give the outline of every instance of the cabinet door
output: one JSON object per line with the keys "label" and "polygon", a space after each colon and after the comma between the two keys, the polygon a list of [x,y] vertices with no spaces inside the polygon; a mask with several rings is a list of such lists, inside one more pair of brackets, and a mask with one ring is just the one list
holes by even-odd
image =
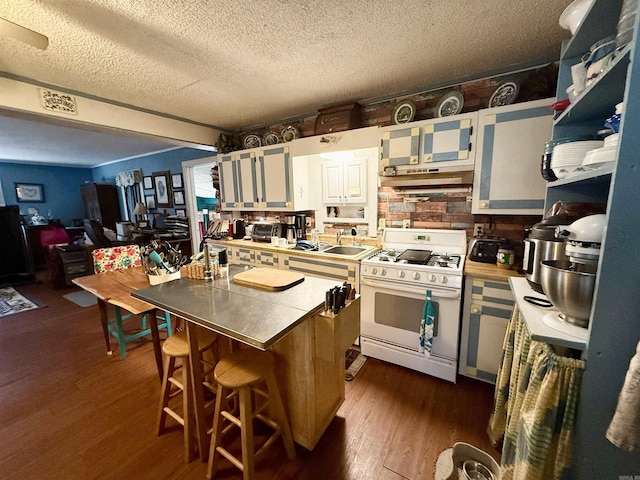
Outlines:
{"label": "cabinet door", "polygon": [[322,182],[323,202],[326,204],[332,204],[334,205],[343,201],[343,170],[342,165],[336,162],[323,162],[321,166],[322,174]]}
{"label": "cabinet door", "polygon": [[367,185],[367,160],[359,159],[343,161],[330,161],[321,163],[322,177],[322,183],[323,203],[328,204],[335,205],[339,203],[366,203]]}
{"label": "cabinet door", "polygon": [[257,181],[260,183],[258,189],[263,193],[259,200],[260,204],[265,208],[286,208],[291,207],[291,165],[289,147],[279,147],[259,152],[258,163],[258,170]]}
{"label": "cabinet door", "polygon": [[231,209],[238,208],[237,187],[237,164],[233,160],[232,155],[227,155],[219,158],[218,162],[219,168],[220,185],[221,207],[224,209]]}
{"label": "cabinet door", "polygon": [[343,165],[343,201],[346,203],[366,203],[367,195],[367,165],[366,160],[355,159],[355,160],[347,162]]}
{"label": "cabinet door", "polygon": [[383,172],[385,167],[392,167],[412,165],[419,165],[420,145],[420,130],[418,126],[407,126],[398,128],[388,129],[382,132],[381,147],[382,147],[380,163],[379,173]]}
{"label": "cabinet door", "polygon": [[237,178],[236,187],[236,199],[240,207],[244,209],[249,209],[257,207],[258,197],[256,170],[256,157],[255,152],[244,152],[235,156],[234,162],[236,166],[236,174]]}
{"label": "cabinet door", "polygon": [[502,346],[508,323],[512,313],[514,302],[512,292],[507,282],[488,280],[470,277],[466,277],[461,339],[459,374],[479,379],[491,383],[495,383],[497,374],[502,356]]}
{"label": "cabinet door", "polygon": [[545,142],[551,140],[553,117],[549,107],[554,99],[547,99],[479,111],[479,129],[475,168],[472,209],[473,214],[526,214],[537,215],[543,213],[546,184],[540,173],[540,164]]}
{"label": "cabinet door", "polygon": [[468,114],[458,115],[447,118],[434,119],[421,126],[421,146],[420,153],[421,165],[432,168],[463,168],[472,169],[474,164],[473,147],[472,137],[474,124],[477,123],[477,112]]}

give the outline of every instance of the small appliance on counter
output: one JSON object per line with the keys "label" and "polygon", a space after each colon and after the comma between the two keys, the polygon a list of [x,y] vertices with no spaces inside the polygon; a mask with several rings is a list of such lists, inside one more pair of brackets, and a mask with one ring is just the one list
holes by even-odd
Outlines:
{"label": "small appliance on counter", "polygon": [[244,219],[234,219],[231,224],[232,228],[232,235],[233,239],[243,239],[246,233],[246,225]]}
{"label": "small appliance on counter", "polygon": [[501,245],[509,244],[508,240],[500,237],[480,236],[476,236],[471,240],[467,258],[471,261],[483,263],[491,263],[495,264],[496,262],[498,251]]}
{"label": "small appliance on counter", "polygon": [[573,326],[588,328],[593,295],[601,245],[605,235],[607,220],[605,214],[598,214],[584,217],[565,227],[557,227],[556,236],[565,239],[565,258],[561,260],[549,260],[541,262],[541,283],[544,293],[552,303],[562,313],[558,314],[549,313],[543,318],[543,322],[553,328],[554,323],[567,323]]}
{"label": "small appliance on counter", "polygon": [[255,222],[253,225],[253,231],[251,237],[253,241],[262,242],[270,242],[272,237],[282,237],[282,224],[273,222]]}
{"label": "small appliance on counter", "polygon": [[529,236],[524,240],[523,269],[527,281],[533,290],[543,294],[540,278],[541,267],[539,262],[547,260],[560,260],[565,258],[565,247],[563,239],[556,237],[556,230],[558,226],[564,226],[570,223],[568,216],[564,214],[549,216],[527,230]]}
{"label": "small appliance on counter", "polygon": [[284,216],[284,222],[282,225],[282,237],[287,239],[288,244],[295,244],[297,236],[296,235],[296,216],[292,215]]}
{"label": "small appliance on counter", "polygon": [[306,240],[306,216],[298,213],[295,217],[295,231],[297,240]]}

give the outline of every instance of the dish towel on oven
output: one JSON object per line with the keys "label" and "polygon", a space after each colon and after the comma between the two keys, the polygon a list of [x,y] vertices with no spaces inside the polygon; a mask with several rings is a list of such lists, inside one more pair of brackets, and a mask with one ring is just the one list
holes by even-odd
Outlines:
{"label": "dish towel on oven", "polygon": [[431,301],[432,295],[430,290],[426,290],[426,300],[423,307],[422,316],[420,325],[419,348],[419,352],[424,354],[428,357],[430,356],[432,349],[432,343],[434,330],[435,314],[435,309]]}

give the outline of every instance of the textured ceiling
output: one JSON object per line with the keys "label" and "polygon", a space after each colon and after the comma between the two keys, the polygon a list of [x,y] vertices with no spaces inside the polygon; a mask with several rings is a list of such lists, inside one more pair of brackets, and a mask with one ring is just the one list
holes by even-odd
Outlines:
{"label": "textured ceiling", "polygon": [[558,58],[562,40],[571,35],[558,26],[558,17],[571,0],[411,0],[326,0],[320,1],[252,0],[188,1],[164,0],[1,0],[0,16],[46,35],[50,45],[44,52],[9,37],[0,37],[0,71],[29,79],[225,129],[241,129],[314,114],[320,108],[355,101],[365,103],[422,91],[451,80],[507,71],[521,65],[541,63]]}

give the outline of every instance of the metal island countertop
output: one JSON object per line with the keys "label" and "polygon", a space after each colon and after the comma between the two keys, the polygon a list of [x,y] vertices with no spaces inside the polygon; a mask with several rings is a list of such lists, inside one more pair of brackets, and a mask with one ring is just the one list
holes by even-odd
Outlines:
{"label": "metal island countertop", "polygon": [[325,291],[341,283],[335,281],[306,276],[303,282],[282,291],[274,292],[238,285],[232,281],[233,275],[253,267],[230,265],[228,277],[207,281],[183,278],[158,285],[146,287],[132,292],[133,296],[201,326],[260,349],[266,349],[289,332],[305,319],[324,307]]}

